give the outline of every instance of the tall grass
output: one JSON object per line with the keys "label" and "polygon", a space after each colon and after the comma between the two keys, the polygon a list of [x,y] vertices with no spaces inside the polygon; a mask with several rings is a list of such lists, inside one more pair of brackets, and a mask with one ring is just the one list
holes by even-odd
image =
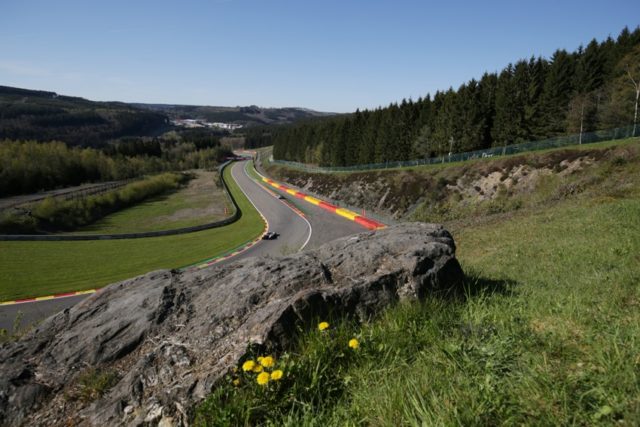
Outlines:
{"label": "tall grass", "polygon": [[[285,381],[272,390],[246,382],[239,385],[224,384],[194,412],[197,425],[234,424],[308,426],[343,425],[410,426],[435,425],[640,425],[640,239],[640,192],[626,185],[635,181],[636,166],[619,161],[608,173],[626,192],[617,191],[607,179],[598,180],[578,197],[518,212],[478,226],[457,228],[458,256],[468,277],[461,297],[430,296],[424,302],[395,306],[367,325],[336,322],[329,334],[313,331],[303,334],[298,349],[281,356],[291,366],[285,369]],[[348,337],[359,337],[361,346],[356,352],[346,347]]]}

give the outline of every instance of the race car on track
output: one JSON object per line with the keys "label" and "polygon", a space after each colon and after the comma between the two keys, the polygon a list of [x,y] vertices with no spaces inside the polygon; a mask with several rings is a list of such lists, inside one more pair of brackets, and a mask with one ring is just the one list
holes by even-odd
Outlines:
{"label": "race car on track", "polygon": [[280,235],[278,233],[269,231],[271,232],[269,232],[265,233],[262,238],[264,240],[271,240],[278,239],[276,238]]}

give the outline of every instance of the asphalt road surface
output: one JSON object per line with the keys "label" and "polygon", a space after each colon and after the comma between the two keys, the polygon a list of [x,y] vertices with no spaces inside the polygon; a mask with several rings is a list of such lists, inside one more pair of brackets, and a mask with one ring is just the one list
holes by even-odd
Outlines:
{"label": "asphalt road surface", "polygon": [[[277,196],[278,190],[271,188],[267,190],[249,177],[245,169],[248,161],[234,163],[231,167],[231,175],[243,192],[266,219],[269,225],[269,231],[277,232],[280,236],[276,239],[262,241],[235,257],[220,262],[209,268],[213,268],[250,257],[266,255],[276,256],[290,254],[303,249],[310,249],[337,238],[366,231],[363,227],[356,223],[324,210],[316,206],[294,198],[285,193],[281,193],[285,198],[280,200]],[[39,321],[59,311],[72,306],[88,296],[79,294],[79,296],[4,306],[0,307],[0,329],[13,330],[15,318],[20,317],[19,325],[23,327]]]}

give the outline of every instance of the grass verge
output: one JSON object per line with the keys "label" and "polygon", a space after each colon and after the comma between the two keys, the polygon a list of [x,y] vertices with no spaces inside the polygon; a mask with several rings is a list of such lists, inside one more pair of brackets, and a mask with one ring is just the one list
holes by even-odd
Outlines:
{"label": "grass verge", "polygon": [[[347,425],[636,425],[640,424],[640,236],[640,196],[636,193],[604,195],[565,200],[542,209],[524,209],[489,223],[457,228],[458,256],[468,276],[464,298],[429,297],[425,302],[392,307],[371,323],[360,325],[336,322],[336,328],[304,334],[296,351],[280,356],[283,379],[260,386],[253,377],[239,376],[240,384],[234,386],[232,376],[196,410],[196,425],[250,424],[304,426]],[[353,336],[361,343],[355,351],[346,344]]]}
{"label": "grass verge", "polygon": [[224,171],[224,177],[242,212],[242,216],[237,222],[225,227],[181,235],[142,239],[52,242],[0,242],[0,301],[96,288],[157,269],[181,267],[223,253],[257,237],[264,228],[261,218],[230,176],[231,166]]}
{"label": "grass verge", "polygon": [[78,230],[72,234],[107,234],[130,233],[167,230],[193,226],[214,222],[225,218],[231,210],[223,190],[220,186],[216,185],[218,180],[218,172],[200,170],[195,172],[196,177],[189,182],[187,186],[169,194],[149,199],[123,210],[113,213],[90,225]]}
{"label": "grass verge", "polygon": [[0,216],[0,231],[10,234],[28,234],[45,231],[73,230],[92,223],[112,213],[137,204],[143,201],[177,189],[191,178],[184,174],[168,172],[128,184],[124,187],[109,191],[103,194],[91,195],[66,200],[58,198],[48,197],[41,202],[31,205],[31,211],[17,210],[8,212]]}

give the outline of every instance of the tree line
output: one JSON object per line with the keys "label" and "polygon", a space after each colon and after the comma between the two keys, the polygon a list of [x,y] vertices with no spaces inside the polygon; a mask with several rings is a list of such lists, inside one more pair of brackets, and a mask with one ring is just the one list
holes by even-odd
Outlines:
{"label": "tree line", "polygon": [[634,121],[634,107],[638,101],[638,83],[640,79],[640,26],[633,31],[626,28],[614,39],[610,37],[601,42],[594,40],[573,52],[559,49],[549,58],[535,57],[510,64],[498,73],[485,73],[479,80],[473,79],[457,88],[437,92],[414,101],[410,99],[381,108],[291,125],[264,127],[246,131],[246,146],[250,148],[273,145],[275,158],[329,166],[342,166],[441,156],[451,152],[464,152],[594,130],[631,125]]}
{"label": "tree line", "polygon": [[30,234],[38,232],[69,231],[94,222],[113,212],[129,207],[149,198],[178,188],[193,177],[184,173],[173,173],[169,172],[149,177],[145,179],[131,183],[121,188],[103,194],[93,195],[68,200],[48,197],[41,202],[31,206],[26,213],[24,209],[2,212],[0,216],[0,233],[9,234]]}
{"label": "tree line", "polygon": [[215,167],[226,157],[232,154],[229,149],[217,143],[200,144],[180,139],[152,140],[135,139],[122,141],[103,150],[91,148],[70,147],[62,142],[41,143],[34,141],[0,141],[0,197],[18,194],[23,194],[86,183],[127,179],[157,172]]}
{"label": "tree line", "polygon": [[133,107],[124,103],[91,101],[81,98],[59,95],[53,92],[38,91],[0,86],[0,139],[52,141],[62,141],[72,145],[101,147],[111,140],[126,136],[139,136],[152,135],[168,126],[168,117],[164,114]]}
{"label": "tree line", "polygon": [[108,140],[128,135],[147,135],[166,125],[166,117],[157,113],[142,111],[67,111],[60,109],[29,104],[21,105],[0,105],[0,139],[14,139],[26,140],[31,139],[43,141],[58,140],[74,145],[99,147],[105,144]]}

